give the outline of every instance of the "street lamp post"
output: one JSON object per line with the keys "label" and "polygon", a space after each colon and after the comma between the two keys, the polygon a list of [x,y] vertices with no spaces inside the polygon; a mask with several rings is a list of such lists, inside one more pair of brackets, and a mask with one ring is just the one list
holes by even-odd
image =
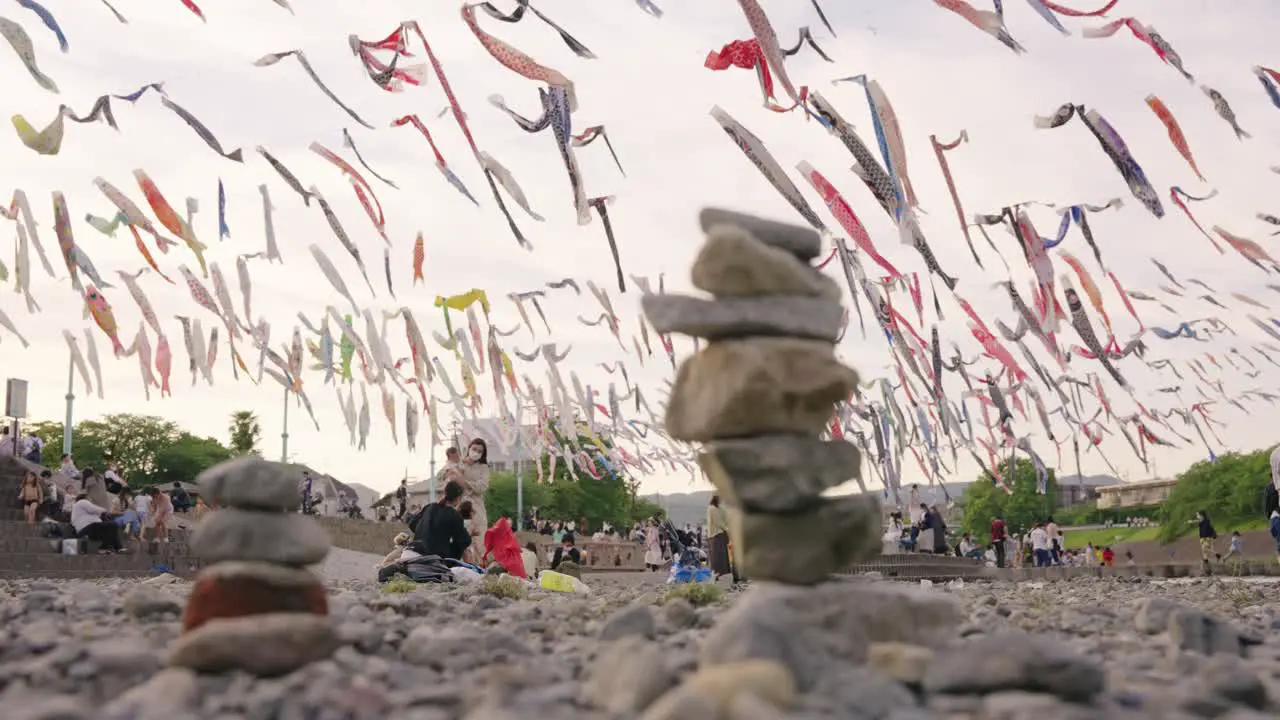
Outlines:
{"label": "street lamp post", "polygon": [[74,384],[74,363],[69,357],[68,379],[67,394],[65,395],[66,405],[66,413],[64,423],[63,445],[62,450],[63,454],[69,455],[72,450],[73,422]]}

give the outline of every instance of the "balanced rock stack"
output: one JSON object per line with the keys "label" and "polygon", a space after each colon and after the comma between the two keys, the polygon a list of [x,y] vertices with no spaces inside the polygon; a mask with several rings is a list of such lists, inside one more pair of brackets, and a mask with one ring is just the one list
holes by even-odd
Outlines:
{"label": "balanced rock stack", "polygon": [[692,285],[714,296],[713,300],[674,295],[647,295],[642,301],[644,312],[658,333],[680,333],[710,340],[709,345],[681,364],[666,412],[666,430],[672,438],[705,444],[699,461],[729,508],[731,538],[738,567],[748,578],[797,585],[814,585],[849,563],[880,552],[880,510],[875,497],[824,497],[823,492],[857,476],[861,455],[851,443],[818,439],[831,418],[835,404],[848,398],[859,380],[855,372],[838,361],[833,350],[844,316],[837,284],[807,263],[820,254],[820,236],[812,230],[723,210],[704,209],[699,218],[707,238],[692,267]]}
{"label": "balanced rock stack", "polygon": [[184,613],[183,633],[171,649],[169,664],[208,673],[240,669],[257,675],[280,675],[331,655],[339,642],[329,618],[324,583],[306,567],[323,561],[331,547],[327,532],[311,519],[296,512],[300,506],[299,475],[284,464],[249,456],[224,462],[203,472],[197,479],[204,497],[220,509],[207,515],[194,530],[190,550],[207,565],[197,576]]}

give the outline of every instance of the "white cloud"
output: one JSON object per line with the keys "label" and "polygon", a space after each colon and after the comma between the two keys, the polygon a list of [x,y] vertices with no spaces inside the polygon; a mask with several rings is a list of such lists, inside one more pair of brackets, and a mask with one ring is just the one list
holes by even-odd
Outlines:
{"label": "white cloud", "polygon": [[[90,183],[99,174],[141,202],[130,171],[144,167],[177,207],[190,195],[202,203],[195,230],[226,274],[233,275],[234,255],[264,248],[259,182],[270,185],[284,265],[252,264],[255,310],[272,322],[276,343],[289,336],[298,310],[315,319],[335,297],[305,250],[312,241],[327,250],[361,304],[382,310],[409,304],[428,333],[443,326],[432,298],[481,286],[495,298],[497,325],[509,328],[518,318],[503,296],[570,275],[611,289],[628,350],[637,327],[638,290],[618,295],[601,225],[576,226],[569,186],[552,136],[525,134],[485,100],[496,93],[524,115],[537,110],[536,85],[493,62],[461,22],[456,3],[295,1],[296,17],[265,0],[207,0],[205,25],[176,2],[115,3],[131,22],[120,26],[97,3],[47,0],[72,45],[65,56],[33,15],[12,9],[34,38],[41,66],[63,89],[58,97],[37,88],[7,50],[7,109],[43,126],[63,102],[84,113],[95,97],[163,80],[170,96],[208,125],[226,147],[247,149],[243,166],[219,158],[153,97],[115,107],[121,130],[72,123],[59,156],[37,156],[6,131],[0,138],[8,186],[25,188],[38,215],[44,243],[54,254],[49,192],[67,193],[77,240],[108,280],[144,265],[126,234],[106,239],[80,220],[87,212],[107,216],[111,207]],[[1056,131],[1035,131],[1030,119],[1070,100],[1097,108],[1117,128],[1163,197],[1171,184],[1202,191],[1142,98],[1155,92],[1172,108],[1219,199],[1192,207],[1206,227],[1217,223],[1269,246],[1254,213],[1273,212],[1279,117],[1250,72],[1253,64],[1275,64],[1272,31],[1280,16],[1272,3],[1125,0],[1119,9],[1159,28],[1198,79],[1224,92],[1253,140],[1239,143],[1202,93],[1126,32],[1106,40],[1083,40],[1077,31],[1104,21],[1066,19],[1075,35],[1063,38],[1021,3],[1008,3],[1009,29],[1030,51],[1021,58],[933,3],[823,4],[840,37],[827,37],[808,3],[765,2],[784,44],[808,24],[837,63],[829,66],[806,51],[788,62],[793,79],[820,89],[871,140],[865,100],[855,85],[828,86],[829,79],[865,72],[880,80],[898,112],[929,239],[943,266],[961,278],[960,291],[987,317],[1013,318],[1001,294],[989,289],[1002,267],[978,241],[988,272],[972,266],[928,141],[930,133],[948,141],[966,128],[972,141],[948,155],[966,212],[982,212],[1027,199],[1073,204],[1125,197],[1126,209],[1090,218],[1106,260],[1128,288],[1151,291],[1162,281],[1146,257],[1160,257],[1175,274],[1270,301],[1264,274],[1236,256],[1218,256],[1175,207],[1159,222],[1139,207],[1093,138],[1076,122]],[[807,159],[838,185],[888,257],[902,270],[924,268],[847,168],[853,161],[835,138],[797,113],[778,115],[761,108],[754,72],[703,70],[705,53],[750,33],[735,3],[662,2],[666,16],[654,21],[628,0],[542,0],[538,5],[600,56],[595,62],[578,59],[541,23],[499,24],[481,15],[482,26],[575,80],[580,104],[574,128],[605,124],[628,175],[621,178],[602,144],[578,151],[589,196],[618,195],[610,210],[627,272],[666,279],[668,289],[681,290],[700,237],[694,220],[699,206],[718,205],[799,221],[706,113],[718,103],[763,139],[787,170]],[[435,78],[394,96],[374,87],[347,47],[348,34],[380,39],[404,19],[418,19],[445,68],[480,145],[511,169],[546,222],[538,224],[510,205],[535,251],[517,248],[452,117],[435,117],[447,103]],[[223,345],[214,387],[189,385],[182,342],[175,340],[174,398],[143,403],[136,361],[109,358],[100,339],[107,389],[104,401],[78,390],[77,417],[129,411],[163,415],[198,433],[223,436],[231,411],[250,407],[262,418],[267,455],[278,452],[279,392],[232,381]],[[31,317],[7,291],[2,306],[34,343],[26,352],[7,335],[0,346],[5,376],[28,378],[35,417],[61,417],[67,353],[59,331],[89,326],[67,281],[49,279],[36,265],[31,286],[45,312]],[[314,373],[305,379],[323,431],[291,411],[290,451],[343,479],[385,489],[401,476],[426,473],[425,431],[417,455],[393,446],[376,400],[368,453],[349,450],[334,394]],[[371,178],[387,213],[397,301],[385,296],[380,240],[337,170],[306,149],[314,139],[339,152],[345,126],[373,168],[401,185],[398,192]],[[546,306],[557,343],[574,345],[567,366],[598,388],[613,380],[596,365],[625,356],[606,329],[581,326],[575,316],[598,314],[590,298],[554,290]],[[319,186],[360,248],[379,296],[372,299],[317,209],[308,210],[251,149],[264,144],[305,183]],[[1150,339],[1151,358],[1216,354],[1260,340],[1236,302],[1229,314],[1190,298],[1173,298],[1182,319],[1221,313],[1242,335],[1205,344]],[[1221,403],[1214,408],[1228,446],[1249,449],[1273,440],[1264,428],[1277,412],[1255,404],[1249,417]],[[265,53],[302,48],[327,84],[378,130],[362,129],[323,96],[291,58],[266,69],[251,64]],[[477,209],[445,183],[423,138],[410,128],[388,128],[391,119],[410,112],[426,121],[449,164],[482,204]],[[195,313],[186,289],[149,274],[140,279],[173,339],[181,336],[173,314]],[[867,379],[884,373],[890,360],[876,331],[863,340],[854,326],[840,350]],[[670,368],[655,337],[653,358],[624,358],[653,403]],[[1151,390],[1167,382],[1131,358],[1120,365],[1149,407],[1166,406]],[[122,287],[106,290],[126,339],[138,328],[139,312]],[[411,287],[410,256],[415,233],[427,236],[426,286]],[[943,333],[976,352],[955,304],[944,298]],[[1110,459],[1136,479],[1147,475],[1120,438],[1103,445]],[[1157,454],[1162,475],[1204,455],[1193,446]],[[219,178],[227,186],[230,239],[217,240],[216,189]],[[1109,287],[1102,287],[1121,335],[1136,329]],[[652,477],[645,489],[668,492],[688,487],[688,477]],[[176,280],[178,263],[194,264],[184,248],[156,258]],[[1152,304],[1137,303],[1147,325],[1176,325]],[[1227,374],[1222,378],[1231,392],[1265,384]],[[1095,268],[1077,234],[1063,245]],[[1036,210],[1042,235],[1056,226],[1052,211]],[[995,240],[1012,263],[1019,254],[1003,232]],[[1086,474],[1105,469],[1097,456],[1084,456]],[[1128,414],[1130,402],[1111,390],[1118,413]],[[403,337],[394,327],[389,336],[403,355]],[[531,348],[527,333],[515,336],[515,347]],[[973,465],[962,462],[959,478],[973,477]],[[921,477],[909,458],[906,480]],[[1056,454],[1040,439],[1046,460]]]}

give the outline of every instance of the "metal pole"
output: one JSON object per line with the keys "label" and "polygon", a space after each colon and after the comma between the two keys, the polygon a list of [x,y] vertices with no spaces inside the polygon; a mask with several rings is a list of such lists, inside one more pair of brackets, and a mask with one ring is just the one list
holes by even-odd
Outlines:
{"label": "metal pole", "polygon": [[430,476],[428,480],[429,503],[434,504],[436,501],[436,459],[435,454],[437,447],[437,433],[433,428],[431,443],[430,472]]}
{"label": "metal pole", "polygon": [[523,515],[523,484],[522,459],[518,456],[516,462],[517,498],[517,507],[516,528],[517,532],[522,531]]}
{"label": "metal pole", "polygon": [[286,387],[284,393],[283,420],[283,427],[281,436],[282,440],[282,450],[281,463],[288,463],[288,404],[290,389]]}
{"label": "metal pole", "polygon": [[73,424],[74,382],[74,364],[69,357],[68,364],[68,379],[67,394],[65,395],[66,405],[66,413],[63,430],[64,432],[62,453],[68,455],[72,452]]}

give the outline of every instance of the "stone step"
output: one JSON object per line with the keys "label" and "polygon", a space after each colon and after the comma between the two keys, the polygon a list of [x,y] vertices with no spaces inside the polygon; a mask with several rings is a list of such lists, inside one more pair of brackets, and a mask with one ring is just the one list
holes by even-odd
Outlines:
{"label": "stone step", "polygon": [[[0,519],[0,540],[16,538],[41,538],[40,525],[32,526],[20,519]],[[171,543],[186,543],[189,538],[189,532],[185,530],[169,529],[168,534]]]}
{"label": "stone step", "polygon": [[[31,536],[29,537],[0,537],[0,554],[17,553],[40,553],[44,552],[61,553],[62,539]],[[141,552],[165,555],[174,555],[183,556],[191,554],[187,542],[171,542],[162,548],[158,548],[155,544],[148,541],[142,548]],[[136,550],[139,546],[135,543],[131,543],[130,547]]]}
{"label": "stone step", "polygon": [[186,576],[194,574],[199,568],[198,560],[185,556],[152,556],[144,553],[94,555],[62,555],[51,553],[8,553],[0,556],[0,573],[13,577],[111,577],[154,574],[153,567],[164,564],[172,574]]}

